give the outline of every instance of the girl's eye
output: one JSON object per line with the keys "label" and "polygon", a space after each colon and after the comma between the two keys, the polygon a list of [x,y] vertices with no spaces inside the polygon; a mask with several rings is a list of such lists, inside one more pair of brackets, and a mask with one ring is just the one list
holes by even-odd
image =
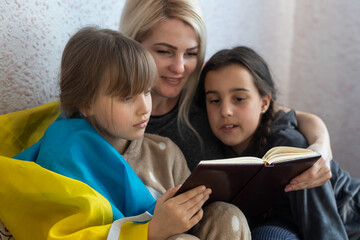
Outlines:
{"label": "girl's eye", "polygon": [[247,99],[242,97],[239,97],[235,98],[236,103],[237,102],[241,102],[246,100]]}
{"label": "girl's eye", "polygon": [[123,100],[121,101],[128,102],[130,101],[134,98],[132,97],[126,97],[121,99]]}
{"label": "girl's eye", "polygon": [[215,104],[220,102],[220,100],[218,99],[210,99],[209,102],[211,104]]}
{"label": "girl's eye", "polygon": [[150,95],[151,91],[152,90],[146,90],[148,91],[144,91],[144,95],[146,96]]}

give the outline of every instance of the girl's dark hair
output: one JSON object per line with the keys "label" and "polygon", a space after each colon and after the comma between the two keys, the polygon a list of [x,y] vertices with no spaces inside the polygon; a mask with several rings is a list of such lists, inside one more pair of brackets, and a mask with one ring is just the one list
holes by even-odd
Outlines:
{"label": "girl's dark hair", "polygon": [[60,102],[62,110],[68,118],[81,118],[80,110],[87,108],[92,105],[99,95],[100,90],[111,96],[125,97],[139,94],[151,88],[155,83],[157,76],[157,69],[154,60],[148,51],[138,43],[117,31],[106,29],[98,29],[94,27],[85,27],[72,36],[68,42],[63,52],[61,64],[60,79]]}
{"label": "girl's dark hair", "polygon": [[262,157],[266,150],[267,140],[270,134],[270,127],[275,115],[275,111],[274,106],[276,98],[276,92],[273,80],[268,67],[264,59],[252,49],[243,46],[222,50],[213,55],[205,65],[201,73],[198,88],[198,95],[195,103],[204,109],[206,106],[204,85],[207,73],[211,71],[215,71],[234,64],[246,68],[251,73],[255,85],[258,90],[261,97],[271,94],[271,101],[267,111],[263,114],[262,114],[259,125],[253,136],[251,144],[253,146],[258,157]]}

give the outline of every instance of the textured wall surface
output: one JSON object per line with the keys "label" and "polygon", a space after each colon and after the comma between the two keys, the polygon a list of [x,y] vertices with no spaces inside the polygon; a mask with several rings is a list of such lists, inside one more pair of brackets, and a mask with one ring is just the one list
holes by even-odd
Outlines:
{"label": "textured wall surface", "polygon": [[[207,57],[222,48],[229,48],[239,45],[251,46],[264,56],[271,68],[279,89],[279,99],[282,104],[319,115],[327,124],[331,137],[334,158],[354,176],[360,177],[360,157],[356,150],[360,142],[360,112],[357,107],[360,103],[360,87],[358,83],[360,72],[360,19],[357,15],[360,11],[360,2],[349,0],[340,1],[336,0],[321,1],[305,0],[300,1],[290,0],[275,0],[271,1],[253,0],[228,0],[224,2],[215,0],[200,0],[208,30],[208,42]],[[79,28],[88,25],[96,25],[117,30],[124,0],[81,1],[61,0],[2,0],[0,4],[0,114],[33,107],[57,98],[58,90],[58,73],[62,51],[69,37]]]}
{"label": "textured wall surface", "polygon": [[58,74],[62,50],[71,35],[76,32],[79,28],[88,25],[95,25],[110,28],[117,29],[119,24],[120,14],[124,2],[116,0],[92,1],[54,0],[47,1],[43,0],[2,0],[0,6],[1,10],[0,21],[0,109],[0,114],[32,107],[56,99],[58,94]]}

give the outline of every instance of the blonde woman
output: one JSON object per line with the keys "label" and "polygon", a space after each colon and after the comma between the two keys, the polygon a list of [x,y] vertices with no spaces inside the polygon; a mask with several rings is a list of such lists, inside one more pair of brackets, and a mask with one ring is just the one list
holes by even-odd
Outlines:
{"label": "blonde woman", "polygon": [[[158,77],[156,85],[152,90],[153,109],[149,123],[146,131],[168,137],[178,145],[184,154],[191,171],[201,159],[207,159],[222,158],[223,154],[218,141],[211,132],[205,110],[192,105],[192,100],[196,93],[200,71],[204,62],[206,43],[206,33],[200,6],[198,0],[128,0],[123,10],[120,23],[120,31],[139,42],[148,49],[154,58],[158,69]],[[318,161],[311,169],[296,177],[286,186],[285,191],[291,191],[319,186],[327,182],[331,178],[330,163],[332,156],[327,128],[320,118],[312,114],[297,112],[300,131],[305,135],[312,149],[322,154],[323,158]]]}

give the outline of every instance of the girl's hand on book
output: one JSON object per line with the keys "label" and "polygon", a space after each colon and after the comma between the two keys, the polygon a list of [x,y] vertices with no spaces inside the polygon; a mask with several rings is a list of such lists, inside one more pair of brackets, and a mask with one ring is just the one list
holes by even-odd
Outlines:
{"label": "girl's hand on book", "polygon": [[330,168],[330,161],[326,161],[324,158],[320,158],[313,166],[298,176],[291,180],[289,184],[285,187],[285,192],[293,191],[298,190],[320,186],[326,183],[331,177],[332,176]]}
{"label": "girl's hand on book", "polygon": [[173,235],[182,233],[187,231],[200,221],[203,215],[202,206],[209,197],[211,190],[201,186],[197,187],[175,197],[173,197],[180,186],[168,190],[163,196],[158,199],[155,208],[153,217],[149,224],[148,237],[149,240],[154,239],[166,239]]}

